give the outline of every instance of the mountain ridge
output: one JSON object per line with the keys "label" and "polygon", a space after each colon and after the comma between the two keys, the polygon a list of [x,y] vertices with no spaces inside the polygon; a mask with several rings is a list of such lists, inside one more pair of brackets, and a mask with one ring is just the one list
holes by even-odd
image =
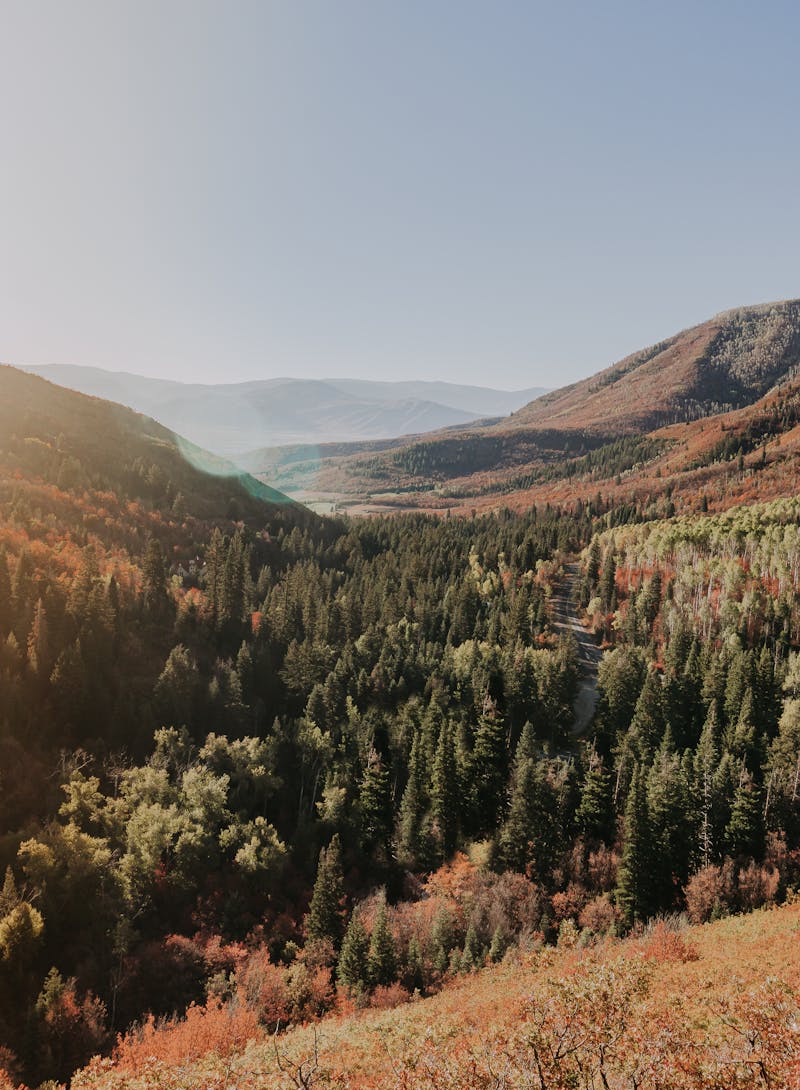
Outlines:
{"label": "mountain ridge", "polygon": [[[692,448],[692,459],[685,464],[671,460],[672,471],[688,472],[697,458],[711,458],[723,426],[752,432],[762,415],[787,412],[793,420],[794,407],[776,409],[773,400],[785,394],[794,405],[794,385],[800,371],[800,299],[732,309],[627,356],[592,376],[546,394],[504,419],[427,435],[409,443],[396,443],[387,451],[322,454],[301,472],[295,465],[290,472],[276,459],[263,464],[287,490],[310,498],[321,492],[354,510],[422,508],[426,510],[504,504],[519,506],[557,495],[562,501],[570,497],[566,483],[555,489],[550,483],[557,478],[585,492],[582,483],[619,493],[621,484],[634,485],[631,473],[642,475],[642,464],[683,443]],[[662,477],[646,480],[649,488],[663,492],[667,486]],[[784,470],[782,488],[789,487],[790,466]],[[615,466],[609,477],[604,477],[600,465]],[[251,458],[247,468],[259,472],[257,461]],[[770,453],[770,466],[782,459]],[[720,477],[719,464],[710,476]],[[773,441],[781,433],[769,431]]]}
{"label": "mountain ridge", "polygon": [[387,439],[469,424],[484,418],[506,415],[540,393],[543,388],[531,388],[516,392],[425,381],[376,382],[350,379],[301,379],[281,378],[217,384],[186,383],[74,365],[44,365],[22,369],[81,392],[123,404],[148,415],[200,445],[231,457],[259,448],[306,442],[340,442]]}

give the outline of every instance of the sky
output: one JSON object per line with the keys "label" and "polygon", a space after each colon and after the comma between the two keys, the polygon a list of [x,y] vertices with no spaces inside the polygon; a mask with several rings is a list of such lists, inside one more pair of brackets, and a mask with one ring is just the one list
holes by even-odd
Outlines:
{"label": "sky", "polygon": [[796,61],[800,6],[794,3],[697,0],[691,3],[399,0],[0,0],[0,360],[20,364],[71,363],[201,382],[297,377],[430,378],[512,388],[566,383],[729,307],[800,295],[800,68]]}

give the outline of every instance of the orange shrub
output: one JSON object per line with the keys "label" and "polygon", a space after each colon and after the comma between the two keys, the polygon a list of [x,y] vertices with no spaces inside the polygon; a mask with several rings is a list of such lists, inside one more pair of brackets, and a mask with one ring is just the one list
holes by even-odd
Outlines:
{"label": "orange shrub", "polygon": [[728,904],[728,884],[721,868],[710,864],[696,872],[689,880],[685,889],[687,912],[692,923],[699,924],[709,921],[714,914],[727,910]]}
{"label": "orange shrub", "polygon": [[587,903],[582,909],[578,918],[578,922],[581,928],[585,928],[597,934],[608,934],[614,932],[621,918],[619,911],[607,895],[600,895]]}
{"label": "orange shrub", "polygon": [[696,945],[678,931],[668,926],[663,920],[659,920],[641,942],[641,948],[645,957],[660,964],[672,962],[686,963],[698,960],[700,955]]}
{"label": "orange shrub", "polygon": [[198,1060],[210,1053],[225,1057],[242,1050],[249,1041],[259,1037],[260,1029],[257,1014],[243,1003],[221,1004],[218,1000],[210,999],[202,1006],[191,1004],[183,1019],[167,1019],[158,1023],[151,1017],[139,1028],[129,1032],[119,1039],[113,1054],[117,1067],[135,1074],[155,1061],[173,1065],[184,1064]]}
{"label": "orange shrub", "polygon": [[773,903],[779,885],[780,875],[777,868],[763,865],[759,865],[752,861],[738,872],[738,895],[741,908],[747,912],[767,904]]}

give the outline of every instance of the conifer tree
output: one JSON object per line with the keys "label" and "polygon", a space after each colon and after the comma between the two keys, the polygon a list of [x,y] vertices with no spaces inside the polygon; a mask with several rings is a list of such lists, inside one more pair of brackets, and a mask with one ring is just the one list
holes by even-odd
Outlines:
{"label": "conifer tree", "polygon": [[37,676],[47,679],[52,668],[50,649],[49,630],[46,612],[41,598],[39,598],[35,607],[33,620],[28,639],[28,660],[31,671]]}
{"label": "conifer tree", "polygon": [[712,701],[693,759],[693,791],[698,834],[698,861],[703,868],[709,866],[715,856],[717,835],[715,827],[716,801],[715,778],[719,763],[718,737],[720,732],[716,703]]}
{"label": "conifer tree", "polygon": [[466,933],[464,945],[461,957],[461,971],[471,971],[479,968],[483,965],[484,959],[484,949],[480,942],[474,926],[471,922]]}
{"label": "conifer tree", "polygon": [[368,959],[370,942],[361,920],[360,911],[356,907],[351,915],[342,945],[337,964],[337,983],[352,998],[356,998],[366,992],[369,981],[369,970]]}
{"label": "conifer tree", "polygon": [[671,743],[671,735],[668,727],[665,739],[656,756],[647,776],[647,805],[651,846],[651,883],[652,907],[666,909],[672,906],[677,890],[685,887],[689,874],[689,859],[692,845],[690,831],[688,785],[684,778],[681,762]]}
{"label": "conifer tree", "polygon": [[634,922],[646,920],[651,910],[650,868],[652,861],[652,855],[647,807],[646,779],[639,765],[634,768],[625,811],[625,826],[621,864],[619,870],[616,897],[626,925],[631,926]]}
{"label": "conifer tree", "polygon": [[371,748],[359,789],[359,810],[361,822],[362,844],[365,850],[385,849],[388,845],[391,816],[391,805],[389,773],[377,751]]}
{"label": "conifer tree", "polygon": [[502,960],[508,946],[507,940],[502,929],[499,925],[493,933],[488,955],[489,959],[492,963],[496,963]]}
{"label": "conifer tree", "polygon": [[611,777],[601,758],[592,752],[581,791],[581,798],[575,816],[577,829],[587,841],[601,841],[611,845],[614,839],[615,827]]}
{"label": "conifer tree", "polygon": [[613,549],[609,547],[606,551],[599,579],[598,591],[604,612],[612,611],[616,590],[615,584],[616,568],[616,560]]}
{"label": "conifer tree", "polygon": [[10,629],[12,621],[11,582],[5,546],[0,545],[0,636],[6,636]]}
{"label": "conifer tree", "polygon": [[661,676],[655,668],[650,668],[647,673],[644,684],[636,704],[630,728],[630,734],[633,747],[641,760],[648,760],[661,741],[664,729]]}
{"label": "conifer tree", "polygon": [[425,794],[420,734],[415,733],[409,758],[408,779],[401,803],[399,817],[398,845],[400,856],[408,861],[412,866],[418,863],[424,854],[424,821],[427,805]]}
{"label": "conifer tree", "polygon": [[369,982],[374,986],[388,985],[396,979],[397,973],[397,959],[394,939],[388,923],[386,903],[385,898],[381,898],[376,915],[369,946],[368,963]]}
{"label": "conifer tree", "polygon": [[511,869],[523,871],[535,850],[535,796],[537,784],[535,763],[528,759],[516,771],[513,781],[508,816],[501,829],[499,839],[500,858],[504,865]]}
{"label": "conifer tree", "polygon": [[409,941],[407,955],[407,963],[406,982],[411,991],[421,991],[425,985],[425,964],[421,945],[418,937],[415,932]]}
{"label": "conifer tree", "polygon": [[327,848],[321,848],[318,867],[306,924],[306,933],[309,941],[328,940],[337,949],[342,939],[344,927],[344,884],[341,857],[341,845],[339,835],[335,833]]}
{"label": "conifer tree", "polygon": [[459,825],[459,788],[454,739],[450,720],[444,719],[441,726],[434,764],[431,785],[431,808],[432,830],[437,842],[439,858],[446,859],[451,856],[456,847]]}
{"label": "conifer tree", "polygon": [[764,849],[763,793],[747,770],[743,768],[739,785],[735,793],[731,809],[731,815],[725,833],[726,846],[733,857],[760,857]]}
{"label": "conifer tree", "polygon": [[504,721],[494,709],[490,709],[482,716],[476,733],[474,746],[469,764],[473,827],[476,833],[486,835],[491,833],[496,827],[500,818],[507,775],[507,760]]}

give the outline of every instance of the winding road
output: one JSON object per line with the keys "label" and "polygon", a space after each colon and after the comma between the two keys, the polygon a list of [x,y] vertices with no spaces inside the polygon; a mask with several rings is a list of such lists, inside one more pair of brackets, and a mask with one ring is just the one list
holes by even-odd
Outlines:
{"label": "winding road", "polygon": [[559,634],[569,633],[575,638],[578,648],[578,662],[579,682],[577,694],[573,706],[574,719],[571,731],[573,737],[578,738],[585,733],[592,721],[598,700],[597,684],[598,670],[602,652],[593,635],[582,625],[575,606],[575,599],[581,579],[580,565],[576,560],[564,564],[564,575],[551,599],[551,621],[554,631]]}

